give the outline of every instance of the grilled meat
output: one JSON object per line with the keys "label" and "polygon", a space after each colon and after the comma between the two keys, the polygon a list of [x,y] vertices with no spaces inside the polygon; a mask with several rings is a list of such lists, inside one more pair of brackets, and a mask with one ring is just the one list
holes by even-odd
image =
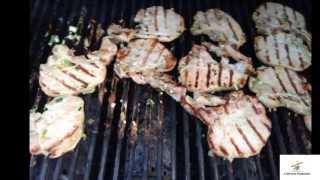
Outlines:
{"label": "grilled meat", "polygon": [[178,69],[180,74],[179,76],[179,80],[189,91],[196,92],[207,92],[212,93],[218,91],[228,90],[232,90],[242,88],[245,84],[247,80],[248,76],[246,72],[247,70],[247,64],[245,63],[239,62],[235,64],[230,64],[227,58],[223,57],[220,63],[214,60],[211,56],[207,51],[205,47],[197,45],[194,45],[188,55],[182,58],[179,63]]}
{"label": "grilled meat", "polygon": [[169,50],[168,50],[158,41],[154,39],[136,39],[138,40],[131,41],[128,45],[128,47],[124,47],[119,50],[117,54],[117,57],[114,68],[115,72],[119,75],[120,78],[125,77],[132,77],[133,74],[144,73],[142,74],[156,73],[167,72],[172,70],[175,66],[177,62],[176,58],[172,54]]}
{"label": "grilled meat", "polygon": [[256,27],[259,33],[269,35],[276,31],[280,31],[294,33],[299,36],[300,36],[311,46],[311,35],[307,32],[306,27],[305,19],[302,14],[296,11],[291,8],[278,3],[271,2],[267,2],[259,6],[253,14],[252,17],[256,25]]}
{"label": "grilled meat", "polygon": [[257,77],[250,77],[249,84],[249,88],[254,92],[255,92],[259,100],[266,106],[270,108],[285,107],[292,110],[297,113],[304,115],[311,115],[311,97],[309,92],[309,86],[310,86],[304,78],[300,76],[295,72],[281,67],[260,67],[257,71]]}
{"label": "grilled meat", "polygon": [[154,6],[144,9],[140,9],[134,19],[134,22],[138,23],[134,29],[128,29],[116,24],[112,24],[108,29],[108,34],[118,40],[128,42],[135,38],[152,39],[156,39],[161,42],[170,42],[179,37],[185,30],[184,20],[182,16],[176,13],[175,13],[173,9],[165,9],[161,6]]}
{"label": "grilled meat", "polygon": [[224,157],[231,161],[235,158],[246,158],[258,154],[267,142],[268,139],[271,133],[271,122],[266,115],[265,107],[260,103],[259,103],[257,98],[246,95],[241,91],[236,91],[229,94],[225,98],[226,104],[215,107],[205,107],[198,103],[188,96],[182,99],[181,104],[188,112],[197,117],[208,126],[208,142],[210,150],[211,151],[219,156]]}
{"label": "grilled meat", "polygon": [[197,35],[204,34],[208,36],[212,40],[221,44],[226,45],[230,45],[238,49],[241,45],[245,43],[246,39],[245,35],[242,30],[239,24],[228,14],[218,9],[210,9],[205,12],[198,11],[194,17],[194,22],[191,28],[192,35]]}
{"label": "grilled meat", "polygon": [[117,53],[118,48],[117,47],[109,38],[109,37],[105,36],[107,37],[102,38],[101,46],[100,46],[99,50],[95,51],[90,54],[92,54],[96,56],[100,57],[100,61],[107,65],[111,64],[112,60],[113,62],[114,57]]}
{"label": "grilled meat", "polygon": [[88,55],[89,60],[84,56],[74,56],[72,51],[68,47],[64,45],[57,45],[52,49],[53,54],[49,57],[47,63],[40,65],[40,72],[39,83],[42,90],[49,96],[75,95],[81,93],[88,93],[93,91],[98,84],[102,83],[106,75],[106,67],[104,63],[103,63],[98,56],[91,54]]}
{"label": "grilled meat", "polygon": [[138,24],[136,28],[137,29],[136,36],[139,38],[148,38],[157,39],[161,42],[168,42],[172,41],[181,35],[185,30],[185,26],[183,17],[172,10],[174,9],[165,9],[161,6],[153,6],[148,8],[139,10],[134,19],[134,21]]}
{"label": "grilled meat", "polygon": [[84,114],[84,104],[83,100],[79,97],[73,96],[67,96],[63,97],[56,97],[51,101],[45,105],[44,111],[43,113],[33,112],[30,113],[30,153],[34,155],[43,154],[48,156],[51,158],[55,158],[59,157],[68,152],[73,150],[81,139],[83,134]]}
{"label": "grilled meat", "polygon": [[297,71],[303,71],[311,65],[311,52],[309,48],[304,44],[302,39],[292,34],[285,33],[281,32],[276,33],[265,37],[261,36],[257,36],[255,39],[255,49],[257,58],[266,64],[273,66],[280,66]]}

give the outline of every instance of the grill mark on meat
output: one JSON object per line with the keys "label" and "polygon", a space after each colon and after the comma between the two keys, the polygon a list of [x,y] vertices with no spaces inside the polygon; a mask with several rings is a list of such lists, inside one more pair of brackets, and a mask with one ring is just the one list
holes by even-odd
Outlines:
{"label": "grill mark on meat", "polygon": [[226,20],[227,19],[228,26],[230,26],[230,28],[233,34],[233,36],[238,42],[239,39],[233,26],[232,25],[232,24],[229,18],[227,16]]}
{"label": "grill mark on meat", "polygon": [[229,87],[232,87],[233,83],[232,84],[233,74],[233,70],[230,70],[229,73],[230,77],[229,75]]}
{"label": "grill mark on meat", "polygon": [[148,52],[147,51],[145,58],[144,56],[143,61],[141,66],[144,67],[148,59],[148,58],[152,52],[155,47],[156,47],[157,43],[157,42],[155,39],[150,46]]}
{"label": "grill mark on meat", "polygon": [[188,70],[185,70],[184,73],[185,82],[188,83]]}
{"label": "grill mark on meat", "polygon": [[221,63],[219,63],[219,67],[218,80],[218,85],[221,86],[221,77],[222,71],[222,67]]}
{"label": "grill mark on meat", "polygon": [[158,8],[156,5],[155,10],[154,18],[155,24],[155,30],[158,31],[158,19],[157,21],[158,13]]}
{"label": "grill mark on meat", "polygon": [[90,62],[92,63],[88,63],[90,64],[98,69],[99,69],[99,65],[98,67],[94,62]]}
{"label": "grill mark on meat", "polygon": [[297,88],[290,75],[288,70],[286,68],[284,69],[287,75],[290,82],[296,93],[296,94],[300,95],[300,94]]}
{"label": "grill mark on meat", "polygon": [[227,115],[229,114],[228,106],[228,102],[223,105],[224,110]]}
{"label": "grill mark on meat", "polygon": [[277,36],[274,36],[273,39],[274,39],[274,43],[276,52],[276,56],[277,60],[279,63],[280,65],[281,62],[279,58],[279,49],[278,45]]}
{"label": "grill mark on meat", "polygon": [[263,125],[267,128],[269,132],[271,132],[271,128],[270,125],[267,124],[263,122]]}
{"label": "grill mark on meat", "polygon": [[250,149],[252,153],[255,153],[256,151],[253,147],[244,133],[240,127],[236,124],[236,127],[238,131],[241,135],[242,137],[245,141],[247,145]]}
{"label": "grill mark on meat", "polygon": [[199,87],[198,86],[199,73],[198,68],[196,72],[196,76],[195,79],[196,77],[195,82],[195,88]]}
{"label": "grill mark on meat", "polygon": [[54,148],[60,144],[66,139],[70,137],[75,134],[76,131],[78,130],[79,126],[75,126],[73,130],[65,135],[63,138],[51,145],[52,146],[48,148],[47,151],[51,154],[52,154],[52,150],[54,150]]}
{"label": "grill mark on meat", "polygon": [[255,113],[258,115],[261,113],[255,106],[253,103],[251,106]]}
{"label": "grill mark on meat", "polygon": [[61,80],[54,76],[47,74],[48,76],[54,79],[58,82],[60,83],[67,88],[71,90],[76,92],[78,90],[76,88],[71,86],[72,85],[68,85],[65,81]]}
{"label": "grill mark on meat", "polygon": [[286,17],[286,19],[288,19],[288,22],[290,28],[292,25],[291,19],[289,17],[289,13],[288,15],[287,8],[283,5],[282,5],[284,14]]}
{"label": "grill mark on meat", "polygon": [[[269,49],[266,49],[265,52],[266,59],[269,63],[270,62],[269,51]],[[269,43],[267,42],[267,38],[265,37],[263,37],[264,41],[264,45],[265,44]]]}
{"label": "grill mark on meat", "polygon": [[288,49],[288,44],[285,44],[285,46],[287,58],[289,62],[289,66],[293,67],[292,61],[290,56],[289,47]]}
{"label": "grill mark on meat", "polygon": [[95,77],[95,75],[89,72],[89,71],[79,64],[75,67],[77,67],[83,72],[91,76],[91,77]]}
{"label": "grill mark on meat", "polygon": [[284,85],[278,74],[278,73],[275,72],[275,76],[279,82],[282,88],[286,93],[287,91],[287,90]]}
{"label": "grill mark on meat", "polygon": [[190,61],[191,60],[189,54],[186,58],[186,65],[188,65]]}
{"label": "grill mark on meat", "polygon": [[207,73],[206,86],[207,87],[209,87],[210,80],[211,78],[211,64],[208,64]]}
{"label": "grill mark on meat", "polygon": [[304,68],[304,63],[303,59],[301,55],[301,52],[298,53],[299,55],[300,67],[303,68]]}
{"label": "grill mark on meat", "polygon": [[261,142],[265,144],[266,142],[266,141],[262,136],[261,134],[249,119],[247,119],[247,121],[250,126],[254,131],[257,135],[261,141]]}
{"label": "grill mark on meat", "polygon": [[235,142],[233,138],[230,138],[231,143],[232,143],[236,150],[239,155],[244,154],[242,152]]}
{"label": "grill mark on meat", "polygon": [[219,146],[219,147],[221,151],[224,155],[228,156],[229,154],[227,150],[227,148],[226,150],[223,146]]}
{"label": "grill mark on meat", "polygon": [[[287,43],[285,43],[285,46],[286,54],[289,64],[290,67],[293,67],[292,60],[290,54],[290,50]],[[284,37],[287,42],[287,34],[284,34]]]}
{"label": "grill mark on meat", "polygon": [[87,87],[88,85],[88,83],[84,81],[83,80],[78,78],[79,77],[75,77],[77,76],[64,70],[61,70],[62,72],[70,77],[83,84],[83,87]]}

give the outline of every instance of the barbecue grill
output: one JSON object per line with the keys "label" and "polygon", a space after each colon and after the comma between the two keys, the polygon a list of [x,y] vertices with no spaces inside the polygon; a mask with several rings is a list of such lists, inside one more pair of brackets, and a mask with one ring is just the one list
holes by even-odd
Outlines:
{"label": "barbecue grill", "polygon": [[[232,163],[214,155],[208,157],[208,147],[206,137],[207,128],[198,120],[189,114],[177,103],[166,95],[153,90],[150,86],[141,86],[128,79],[120,79],[112,72],[112,66],[109,66],[106,80],[93,94],[81,95],[85,102],[86,124],[86,136],[77,146],[75,150],[56,159],[52,159],[42,156],[30,156],[30,179],[35,180],[41,179],[64,180],[110,179],[114,180],[169,179],[201,180],[210,179],[242,179],[246,180],[257,179],[279,179],[279,154],[311,154],[311,135],[305,127],[301,116],[283,108],[276,110],[269,110],[268,115],[272,122],[272,134],[267,144],[259,155],[245,159],[235,159]],[[30,108],[34,107],[40,110],[49,99],[40,89],[38,83],[38,76],[39,64],[45,62],[52,48],[48,43],[54,34],[61,38],[66,36],[70,25],[78,27],[82,38],[79,44],[73,48],[80,49],[84,46],[84,37],[97,30],[97,26],[91,24],[93,20],[105,29],[113,22],[118,22],[123,18],[122,24],[130,27],[134,26],[133,19],[138,9],[160,4],[166,8],[172,8],[184,17],[187,29],[191,27],[193,15],[199,10],[205,10],[211,8],[218,8],[230,14],[238,21],[247,37],[247,43],[240,49],[243,53],[253,58],[256,67],[260,64],[254,55],[253,40],[255,33],[254,24],[251,18],[252,13],[257,6],[263,2],[258,0],[237,1],[233,0],[203,0],[199,1],[185,0],[172,1],[168,0],[157,1],[145,0],[113,0],[109,1],[99,0],[32,0],[30,4],[31,9],[30,20],[30,79],[29,83],[30,97]],[[188,30],[176,40],[165,45],[175,54],[178,59],[187,54],[193,43],[198,43],[206,37],[193,37]],[[306,18],[308,31],[310,29],[311,1],[288,0],[279,2],[287,5],[301,12]],[[94,49],[99,47],[99,40],[94,39],[90,42],[90,48]],[[177,75],[176,69],[172,74]]]}

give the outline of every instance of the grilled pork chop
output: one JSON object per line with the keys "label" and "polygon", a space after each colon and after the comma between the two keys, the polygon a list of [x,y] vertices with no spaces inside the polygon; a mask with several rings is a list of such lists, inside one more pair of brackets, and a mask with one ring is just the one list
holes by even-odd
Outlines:
{"label": "grilled pork chop", "polygon": [[257,77],[250,77],[249,84],[249,88],[254,92],[255,92],[259,100],[266,106],[270,108],[285,107],[292,110],[297,113],[304,115],[311,115],[311,97],[308,91],[310,86],[304,78],[300,76],[295,72],[281,67],[260,67],[257,71]]}
{"label": "grilled pork chop", "polygon": [[155,39],[137,39],[129,42],[128,47],[124,47],[119,50],[117,54],[116,62],[115,63],[114,70],[120,78],[127,77],[131,77],[137,74],[146,74],[167,72],[172,70],[175,66],[177,62],[176,58],[172,54],[169,50]]}
{"label": "grilled pork chop", "polygon": [[139,24],[136,27],[137,30],[135,35],[139,38],[148,38],[157,39],[161,42],[171,42],[182,34],[185,30],[185,26],[183,17],[172,10],[174,9],[165,9],[161,6],[153,6],[148,8],[139,10],[134,19],[134,21]]}
{"label": "grilled pork chop", "polygon": [[211,151],[219,156],[224,157],[231,161],[235,158],[246,158],[258,154],[267,142],[268,139],[271,133],[271,122],[266,115],[265,107],[254,97],[246,95],[241,91],[236,91],[229,94],[226,98],[226,104],[215,107],[205,107],[192,99],[191,97],[187,96],[181,100],[181,104],[188,112],[197,117],[208,126],[208,142],[210,150]]}
{"label": "grilled pork chop", "polygon": [[311,65],[311,52],[309,48],[304,44],[302,39],[292,34],[280,32],[264,37],[265,36],[257,36],[255,39],[255,49],[257,58],[266,64],[273,66],[280,66],[297,71],[303,71]]}
{"label": "grilled pork chop", "polygon": [[176,13],[175,13],[173,9],[165,9],[161,6],[153,6],[148,8],[139,10],[134,19],[134,22],[138,23],[134,29],[125,28],[119,25],[115,24],[110,25],[107,31],[110,36],[118,40],[128,42],[133,39],[137,38],[150,39],[156,39],[161,42],[170,42],[179,37],[185,30],[184,20],[182,16]]}
{"label": "grilled pork chop", "polygon": [[104,63],[100,60],[100,57],[92,54],[88,55],[89,60],[84,56],[74,56],[72,51],[68,47],[64,45],[57,45],[52,49],[53,54],[49,57],[47,63],[40,65],[40,72],[39,83],[42,90],[49,96],[75,95],[81,93],[86,93],[94,91],[95,87],[103,81],[106,75],[106,67]]}
{"label": "grilled pork chop", "polygon": [[252,17],[256,25],[256,27],[259,33],[269,35],[275,31],[279,31],[294,33],[302,37],[310,46],[311,42],[311,35],[307,32],[306,27],[305,19],[302,14],[288,7],[278,3],[271,2],[267,2],[259,6],[253,14]]}
{"label": "grilled pork chop", "polygon": [[194,45],[188,55],[182,58],[179,63],[178,69],[180,74],[179,76],[179,80],[182,84],[182,85],[186,86],[189,91],[196,92],[200,92],[204,93],[206,92],[211,93],[224,90],[232,90],[242,88],[245,84],[247,80],[248,76],[246,72],[247,70],[247,64],[240,62],[234,64],[230,64],[227,58],[223,57],[220,63],[219,63],[213,59],[204,46]]}
{"label": "grilled pork chop", "polygon": [[33,112],[30,113],[30,154],[36,155],[43,154],[51,158],[55,158],[59,157],[68,152],[73,150],[81,139],[83,134],[84,114],[84,104],[83,100],[79,97],[73,96],[66,96],[64,97],[56,97],[51,101],[45,105],[44,111],[43,113]]}
{"label": "grilled pork chop", "polygon": [[226,45],[230,45],[238,49],[241,45],[245,43],[246,39],[245,35],[242,30],[239,24],[228,14],[218,9],[210,9],[205,12],[198,11],[194,17],[194,22],[191,28],[192,35],[197,35],[204,34],[208,36],[212,40],[221,44]]}

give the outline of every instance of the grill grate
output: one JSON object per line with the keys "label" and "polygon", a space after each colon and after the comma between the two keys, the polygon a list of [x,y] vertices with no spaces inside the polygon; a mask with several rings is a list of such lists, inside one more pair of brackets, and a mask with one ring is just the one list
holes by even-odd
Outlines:
{"label": "grill grate", "polygon": [[[187,180],[196,179],[202,180],[209,179],[247,180],[256,179],[279,179],[278,168],[279,154],[311,153],[310,133],[305,128],[302,118],[283,108],[268,113],[273,125],[271,137],[261,154],[247,159],[236,159],[232,164],[216,156],[211,157],[207,155],[208,149],[206,138],[206,127],[193,117],[187,113],[175,102],[166,95],[162,95],[148,86],[137,85],[130,80],[120,80],[112,71],[112,67],[108,67],[107,78],[95,93],[83,96],[85,104],[87,138],[81,141],[75,150],[57,159],[51,159],[41,156],[31,156],[30,161],[30,179],[36,180],[41,179],[59,180],[64,179],[114,179],[126,179],[130,180],[141,179],[183,179]],[[239,23],[247,36],[247,43],[241,48],[242,52],[253,58],[255,65],[260,65],[255,57],[252,44],[255,33],[254,25],[250,17],[253,11],[263,0],[234,1],[228,0],[177,1],[163,0],[158,1],[118,0],[107,1],[101,0],[45,0],[47,1],[33,0],[31,4],[30,25],[30,67],[31,71],[29,84],[30,94],[30,105],[41,110],[46,102],[50,99],[41,92],[38,83],[38,65],[45,62],[51,49],[47,44],[50,40],[50,35],[56,34],[63,38],[67,33],[69,25],[79,26],[82,37],[88,36],[89,31],[87,27],[91,19],[95,19],[104,29],[112,23],[124,19],[123,24],[133,28],[133,18],[138,9],[154,5],[162,5],[166,8],[173,8],[185,18],[187,29],[191,26],[193,16],[197,10],[203,10],[211,8],[219,8],[231,14]],[[179,59],[186,54],[194,43],[197,43],[205,37],[192,37],[188,31],[177,40],[166,45]],[[288,0],[279,2],[287,4],[303,13],[307,21],[307,28],[311,29],[310,19],[311,15],[311,1]],[[93,41],[89,47],[98,47],[99,42]],[[83,38],[78,48],[83,47],[84,39]],[[172,73],[177,75],[176,70]],[[138,130],[134,131],[136,125]],[[48,31],[49,35],[45,36]]]}

